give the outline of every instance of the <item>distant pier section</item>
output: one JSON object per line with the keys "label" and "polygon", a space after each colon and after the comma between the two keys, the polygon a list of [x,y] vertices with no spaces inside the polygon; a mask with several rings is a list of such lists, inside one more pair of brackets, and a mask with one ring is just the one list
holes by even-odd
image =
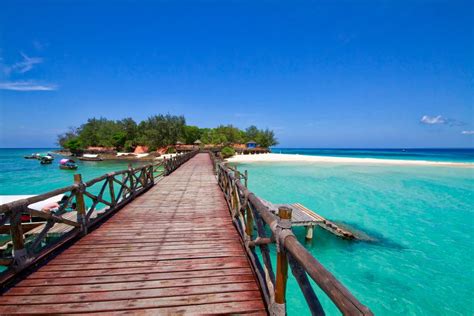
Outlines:
{"label": "distant pier section", "polygon": [[302,226],[306,228],[306,239],[309,240],[313,239],[314,229],[317,225],[318,226],[339,237],[345,239],[351,240],[357,238],[354,234],[348,230],[328,220],[314,211],[310,209],[299,203],[287,204],[273,204],[265,200],[261,199],[262,203],[266,205],[271,211],[276,214],[279,208],[284,207],[289,207],[292,211],[291,222],[293,227]]}

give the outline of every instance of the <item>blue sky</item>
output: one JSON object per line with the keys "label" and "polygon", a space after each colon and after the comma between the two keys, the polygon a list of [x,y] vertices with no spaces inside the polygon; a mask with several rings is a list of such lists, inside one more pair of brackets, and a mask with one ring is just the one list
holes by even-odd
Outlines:
{"label": "blue sky", "polygon": [[474,147],[474,77],[474,1],[354,1],[146,1],[139,2],[129,1],[3,1],[0,15],[0,147],[23,147],[54,146],[57,134],[72,126],[78,126],[88,118],[103,116],[113,119],[129,117],[139,120],[156,113],[184,114],[189,124],[211,127],[221,124],[233,124],[243,128],[253,124],[274,129],[282,147]]}

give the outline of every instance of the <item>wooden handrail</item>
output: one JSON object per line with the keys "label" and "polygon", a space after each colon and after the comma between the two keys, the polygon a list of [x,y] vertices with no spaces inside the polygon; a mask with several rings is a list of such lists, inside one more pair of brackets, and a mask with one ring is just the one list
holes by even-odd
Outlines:
{"label": "wooden handrail", "polygon": [[14,201],[0,205],[0,214],[1,214],[21,209],[25,206],[39,202],[55,196],[57,195],[66,193],[74,190],[78,188],[76,184],[58,189],[39,195],[27,198]]}
{"label": "wooden handrail", "polygon": [[[48,255],[48,249],[53,250],[57,244],[71,239],[72,235],[86,234],[91,227],[128,203],[137,196],[145,192],[155,184],[155,179],[168,175],[191,158],[196,155],[198,151],[194,151],[183,154],[179,154],[169,159],[165,159],[160,162],[127,169],[108,173],[90,180],[84,183],[80,174],[74,174],[74,184],[39,195],[0,205],[0,226],[9,225],[12,247],[3,251],[1,262],[11,262],[7,270],[0,274],[0,280],[2,285],[20,271],[31,265],[38,259]],[[45,219],[44,227],[34,240],[28,239],[23,233],[20,217],[24,213],[28,213],[33,216]],[[57,212],[49,213],[28,208],[29,204],[37,203],[60,194],[68,195],[66,199]],[[65,234],[58,238],[52,243],[48,243],[46,248],[38,251],[37,247],[56,223],[72,226],[71,234]],[[74,209],[77,213],[77,222],[61,217],[68,207],[73,205],[73,201],[75,201]],[[100,214],[96,213],[96,219],[92,216],[100,204],[106,206]],[[91,204],[86,206],[86,199],[90,200]],[[97,194],[96,189],[96,185],[101,186]],[[5,254],[11,254],[10,258],[5,258]],[[108,197],[104,196],[105,192],[108,192]],[[117,191],[114,186],[119,186]]]}
{"label": "wooden handrail", "polygon": [[[297,239],[291,230],[288,220],[290,216],[286,210],[279,210],[280,217],[276,216],[255,194],[249,191],[245,185],[240,182],[241,178],[234,168],[230,168],[218,157],[210,153],[220,185],[223,191],[235,224],[246,246],[246,249],[259,280],[269,309],[272,314],[285,314],[285,291],[288,262],[302,292],[313,315],[323,315],[324,311],[308,279],[307,274],[321,288],[344,315],[372,315],[371,311],[354,297],[346,287],[333,276]],[[273,241],[277,247],[277,262],[276,277],[272,277],[273,271],[271,260],[269,260],[268,241]],[[264,225],[269,227],[272,237],[266,238]],[[255,251],[257,246],[261,250],[261,257]],[[256,225],[256,231],[252,228]]]}

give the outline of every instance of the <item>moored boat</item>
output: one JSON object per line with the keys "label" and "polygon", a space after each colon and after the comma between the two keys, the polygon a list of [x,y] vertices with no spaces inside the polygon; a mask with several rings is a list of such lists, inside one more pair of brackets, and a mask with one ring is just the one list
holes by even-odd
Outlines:
{"label": "moored boat", "polygon": [[95,154],[84,154],[83,156],[78,158],[79,160],[84,161],[101,161],[103,160],[99,155]]}
{"label": "moored boat", "polygon": [[39,156],[39,158],[37,159],[39,159],[41,164],[51,164],[53,162],[54,158],[51,154],[47,153],[49,154]]}
{"label": "moored boat", "polygon": [[42,157],[40,160],[40,164],[44,165],[45,164],[52,164],[52,163],[54,159],[55,158],[46,157]]}
{"label": "moored boat", "polygon": [[65,158],[60,160],[59,168],[65,170],[76,170],[78,167],[74,160]]}
{"label": "moored boat", "polygon": [[26,159],[38,159],[39,155],[38,153],[33,153],[33,154],[25,156],[23,157]]}

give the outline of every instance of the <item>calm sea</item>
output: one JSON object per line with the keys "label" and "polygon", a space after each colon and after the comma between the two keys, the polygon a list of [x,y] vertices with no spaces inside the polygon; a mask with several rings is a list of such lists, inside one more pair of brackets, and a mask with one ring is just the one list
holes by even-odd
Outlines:
{"label": "calm sea", "polygon": [[[474,169],[457,167],[368,165],[305,163],[259,163],[240,164],[239,169],[249,171],[249,188],[263,198],[275,203],[301,203],[331,220],[341,223],[363,232],[373,238],[374,242],[357,242],[340,240],[322,229],[317,229],[313,241],[305,244],[307,248],[364,303],[378,315],[474,315]],[[473,162],[474,150],[454,150],[440,149],[406,150],[274,149],[273,152],[330,156],[393,159],[411,159],[437,161]],[[307,315],[304,300],[294,280],[289,279],[289,315]],[[338,315],[337,311],[323,294],[319,293],[326,307],[330,308],[329,315]],[[304,243],[304,228],[294,228],[300,240]]]}
{"label": "calm sea", "polygon": [[55,159],[51,165],[41,165],[38,160],[32,159],[25,159],[22,157],[35,153],[44,153],[51,152],[55,149],[0,149],[0,195],[31,195],[44,193],[54,189],[70,185],[73,183],[73,174],[78,173],[82,174],[82,179],[86,181],[112,171],[116,171],[128,168],[128,162],[118,161],[89,162],[76,160],[79,167],[76,171],[59,169],[59,160],[64,157],[53,153]]}
{"label": "calm sea", "polygon": [[[378,315],[474,315],[474,168],[428,166],[326,164],[312,163],[252,163],[240,164],[240,169],[249,171],[249,188],[262,197],[274,203],[301,203],[331,220],[342,223],[365,233],[373,238],[374,242],[355,242],[341,240],[320,229],[315,230],[315,238],[305,246],[364,303]],[[22,156],[36,152],[47,152],[47,149],[0,149],[0,194],[38,194],[73,183],[73,172],[58,169],[58,158],[52,165],[41,166],[37,160],[26,160]],[[474,151],[463,149],[382,150],[298,149],[274,149],[275,152],[346,157],[365,157],[387,159],[411,159],[437,161],[474,162]],[[110,171],[126,168],[127,162],[79,162],[79,172],[87,180]],[[289,315],[307,315],[304,300],[294,280],[290,277],[288,289]],[[328,315],[338,315],[337,311],[323,294],[319,293],[320,298],[329,309]],[[304,229],[295,228],[296,235],[304,243]]]}

